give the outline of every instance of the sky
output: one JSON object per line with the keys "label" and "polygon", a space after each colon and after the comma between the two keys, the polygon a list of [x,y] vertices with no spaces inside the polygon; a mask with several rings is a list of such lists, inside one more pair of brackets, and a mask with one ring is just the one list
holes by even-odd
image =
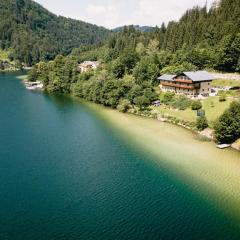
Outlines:
{"label": "sky", "polygon": [[[160,26],[162,22],[167,23],[172,20],[178,20],[185,11],[190,8],[197,5],[202,6],[206,5],[206,0],[34,0],[55,14],[80,20],[106,27],[111,29],[117,27],[125,25],[132,25],[130,24],[145,26]],[[208,0],[209,7],[214,0]]]}

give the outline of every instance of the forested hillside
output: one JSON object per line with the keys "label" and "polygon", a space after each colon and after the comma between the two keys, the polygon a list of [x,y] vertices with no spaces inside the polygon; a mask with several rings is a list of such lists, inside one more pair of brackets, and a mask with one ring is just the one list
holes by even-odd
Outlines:
{"label": "forested hillside", "polygon": [[[116,107],[122,99],[127,99],[133,105],[136,101],[141,102],[139,105],[148,105],[155,97],[153,87],[158,84],[157,78],[160,74],[167,73],[176,73],[184,71],[207,69],[212,69],[220,71],[236,71],[240,72],[240,0],[223,0],[213,6],[208,12],[206,8],[196,7],[186,12],[179,22],[171,22],[166,28],[164,24],[159,28],[156,28],[153,32],[143,33],[137,30],[134,26],[128,27],[124,27],[123,31],[119,33],[112,33],[108,39],[105,45],[97,48],[92,46],[77,48],[67,57],[58,56],[54,62],[46,63],[42,62],[33,69],[30,73],[30,80],[34,80],[38,79],[44,82],[47,90],[68,93],[72,91],[76,94],[84,98],[110,106]],[[77,70],[77,64],[85,60],[98,60],[102,63],[98,71],[85,74],[80,74]],[[125,90],[119,90],[121,83],[122,85],[125,78],[127,86]],[[111,87],[105,87],[105,84],[109,85],[111,81]],[[100,93],[107,90],[108,94]]]}
{"label": "forested hillside", "polygon": [[10,48],[13,50],[10,57],[15,60],[18,60],[27,64],[27,65],[31,65],[40,61],[41,60],[51,60],[58,54],[68,55],[72,49],[88,44],[97,45],[105,39],[109,33],[107,29],[93,25],[84,22],[56,16],[45,9],[38,4],[30,0],[0,0],[0,48],[4,50]]}
{"label": "forested hillside", "polygon": [[196,65],[203,59],[209,57],[209,61],[213,62],[212,66],[209,64],[210,66],[222,71],[239,71],[240,65],[240,8],[240,0],[222,0],[215,2],[209,11],[205,8],[196,7],[186,12],[182,17],[179,22],[170,22],[166,30],[163,29],[159,32],[158,37],[160,48],[174,52],[180,49],[184,51],[192,48],[192,59],[188,59],[188,61]]}
{"label": "forested hillside", "polygon": [[[128,111],[141,114],[145,113],[149,114],[149,106],[154,101],[161,98],[162,102],[167,104],[171,104],[171,107],[182,110],[191,107],[191,100],[184,96],[175,96],[171,93],[164,94],[159,92],[157,77],[161,74],[166,73],[176,73],[184,71],[189,71],[207,69],[232,72],[240,72],[240,0],[223,0],[208,11],[205,7],[201,8],[197,7],[186,12],[179,22],[171,22],[166,28],[164,24],[160,27],[151,32],[140,32],[134,26],[124,27],[122,32],[111,34],[105,44],[101,47],[87,46],[76,49],[74,49],[70,55],[66,57],[59,55],[54,61],[46,62],[41,62],[32,69],[29,74],[29,81],[39,80],[43,82],[46,90],[51,92],[70,93],[81,98],[115,108],[124,112]],[[85,73],[80,73],[77,68],[77,64],[85,60],[99,60],[101,64],[96,71],[89,71]],[[207,127],[206,119],[204,119],[204,127]]]}

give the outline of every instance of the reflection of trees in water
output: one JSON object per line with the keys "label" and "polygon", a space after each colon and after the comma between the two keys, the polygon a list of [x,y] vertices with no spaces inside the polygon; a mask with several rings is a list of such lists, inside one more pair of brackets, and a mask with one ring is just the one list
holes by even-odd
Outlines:
{"label": "reflection of trees in water", "polygon": [[66,108],[70,106],[72,107],[74,102],[76,102],[76,100],[74,100],[71,96],[62,94],[58,94],[54,93],[54,94],[49,93],[45,93],[45,95],[49,100],[53,101],[56,106],[62,108],[60,109],[65,108]]}

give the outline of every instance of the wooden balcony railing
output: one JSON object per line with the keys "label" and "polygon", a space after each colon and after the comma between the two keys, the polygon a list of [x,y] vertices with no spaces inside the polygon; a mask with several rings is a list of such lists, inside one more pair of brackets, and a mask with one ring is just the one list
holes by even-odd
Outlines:
{"label": "wooden balcony railing", "polygon": [[199,89],[200,87],[200,85],[189,85],[191,86],[175,83],[174,81],[173,83],[167,82],[161,82],[161,85],[166,86],[180,88],[185,89],[189,89],[191,90],[195,89]]}
{"label": "wooden balcony railing", "polygon": [[192,80],[180,79],[176,79],[175,77],[174,82],[187,83],[193,83]]}

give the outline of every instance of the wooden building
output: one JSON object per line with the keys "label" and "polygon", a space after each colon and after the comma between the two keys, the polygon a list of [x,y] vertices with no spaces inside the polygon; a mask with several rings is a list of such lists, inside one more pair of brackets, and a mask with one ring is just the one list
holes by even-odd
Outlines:
{"label": "wooden building", "polygon": [[169,91],[174,92],[180,94],[184,94],[194,96],[202,95],[203,96],[208,96],[211,92],[211,82],[215,79],[212,75],[205,71],[197,71],[195,72],[184,72],[180,74],[175,75],[171,75],[165,74],[158,78],[160,82],[160,88],[164,91]]}

